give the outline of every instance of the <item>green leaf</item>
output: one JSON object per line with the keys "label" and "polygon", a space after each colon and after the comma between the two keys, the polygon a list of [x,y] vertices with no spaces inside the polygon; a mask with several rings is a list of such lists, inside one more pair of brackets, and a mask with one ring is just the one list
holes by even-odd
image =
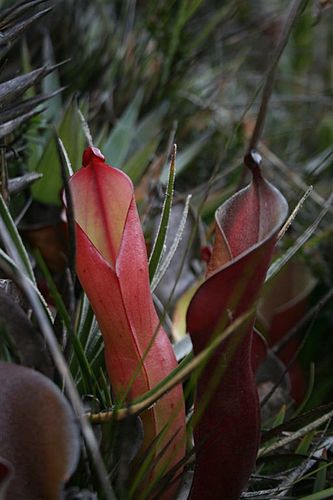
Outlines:
{"label": "green leaf", "polygon": [[311,431],[303,437],[300,443],[297,447],[296,452],[297,454],[304,455],[308,454],[308,453],[314,437],[315,435],[315,431]]}
{"label": "green leaf", "polygon": [[[208,137],[208,133],[186,148],[179,154],[177,156],[177,169],[178,175],[186,169],[202,149]],[[160,178],[160,181],[165,184],[168,178],[168,169],[167,164],[164,169]]]}
{"label": "green leaf", "polygon": [[178,4],[179,6],[172,23],[172,31],[169,38],[169,44],[162,71],[161,80],[162,85],[164,85],[170,77],[172,73],[172,68],[175,58],[178,49],[180,44],[182,31],[184,28],[187,22],[199,7],[203,0],[194,0],[193,2],[185,0],[181,0]]}
{"label": "green leaf", "polygon": [[325,490],[309,495],[300,498],[300,500],[320,500],[332,498],[333,494],[333,487],[332,487]]}
{"label": "green leaf", "polygon": [[148,142],[144,147],[140,149],[127,161],[123,167],[123,171],[129,176],[134,184],[140,180],[144,173],[150,161],[152,156],[156,150],[159,142],[159,138],[155,138]]}
{"label": "green leaf", "polygon": [[313,493],[319,493],[323,491],[325,487],[327,479],[327,467],[322,467],[324,468],[319,468],[316,475],[315,482],[313,488]]}
{"label": "green leaf", "polygon": [[275,416],[273,421],[272,424],[272,428],[274,428],[277,426],[282,425],[285,419],[286,413],[286,405],[283,405],[280,409],[276,416]]}
{"label": "green leaf", "polygon": [[135,129],[136,123],[143,97],[143,90],[140,89],[112,130],[108,138],[102,147],[103,152],[109,163],[119,168],[121,167],[129,151],[131,142],[135,135]]}
{"label": "green leaf", "polygon": [[138,124],[136,128],[135,135],[132,142],[131,146],[131,150],[137,150],[142,147],[148,142],[149,142],[159,134],[161,130],[163,120],[169,108],[168,103],[164,102],[160,106],[149,113],[143,117]]}
{"label": "green leaf", "polygon": [[[35,183],[32,189],[32,195],[34,200],[44,203],[53,204],[60,206],[61,202],[60,195],[63,184],[62,183],[60,163],[55,139],[52,135],[37,165],[32,169],[43,174],[43,178]],[[68,105],[65,111],[58,129],[58,134],[62,141],[67,152],[74,171],[80,168],[82,161],[82,154],[86,140],[80,119],[77,110],[76,104],[73,99]],[[86,108],[86,102],[82,106]]]}
{"label": "green leaf", "polygon": [[235,11],[235,4],[231,3],[223,6],[215,11],[213,16],[211,16],[205,24],[203,24],[202,28],[197,36],[193,40],[188,48],[189,52],[192,52],[200,48],[203,43],[207,40],[211,33],[217,28],[218,24],[230,15]]}
{"label": "green leaf", "polygon": [[[44,113],[46,118],[51,121],[57,117],[61,109],[62,103],[61,97],[59,93],[57,93],[61,86],[60,84],[59,73],[56,67],[56,69],[45,77],[42,82],[42,88],[44,94],[48,94],[55,93],[54,97],[50,100],[46,109]],[[48,32],[44,33],[43,46],[43,63],[48,66],[54,66],[56,63],[52,42]]]}

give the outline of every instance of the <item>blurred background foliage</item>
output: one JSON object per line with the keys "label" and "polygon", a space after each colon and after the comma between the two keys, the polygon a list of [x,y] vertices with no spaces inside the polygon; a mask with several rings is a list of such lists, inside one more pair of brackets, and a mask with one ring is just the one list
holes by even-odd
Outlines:
{"label": "blurred background foliage", "polygon": [[[83,1],[58,0],[42,24],[38,23],[28,32],[25,43],[14,48],[3,71],[3,75],[26,68],[70,60],[44,80],[43,87],[49,90],[65,87],[63,91],[50,102],[47,113],[43,113],[27,131],[29,140],[33,131],[40,148],[35,157],[39,158],[48,134],[41,132],[59,123],[66,101],[75,94],[87,111],[85,115],[89,123],[95,142],[104,148],[107,158],[117,167],[127,167],[137,181],[156,155],[165,150],[170,135],[174,132],[180,154],[178,169],[177,187],[181,192],[201,186],[216,171],[219,177],[232,168],[224,182],[228,184],[241,170],[242,156],[256,113],[260,88],[289,3],[285,1],[219,2],[194,0],[182,1]],[[332,140],[332,33],[330,27],[333,11],[329,8],[319,10],[320,2],[309,2],[294,31],[280,63],[265,132],[265,144],[295,172],[299,167],[304,181],[322,184],[321,189],[330,188],[320,173],[329,171]],[[31,167],[31,144],[26,151]],[[141,172],[135,172],[135,163],[141,162]],[[73,155],[75,166],[80,159]]]}
{"label": "blurred background foliage", "polygon": [[[180,203],[192,192],[192,211],[201,215],[200,235],[201,247],[211,240],[214,209],[247,181],[247,175],[243,168],[243,158],[256,118],[264,79],[290,2],[286,0],[224,0],[113,0],[58,0],[39,2],[53,9],[41,20],[31,25],[19,42],[5,47],[0,76],[2,82],[37,68],[57,66],[28,88],[24,97],[34,99],[41,93],[49,97],[47,103],[37,103],[37,114],[5,135],[4,144],[9,147],[5,154],[10,178],[31,172],[43,173],[43,177],[35,182],[30,190],[11,198],[11,211],[25,237],[42,252],[58,286],[61,281],[63,242],[59,237],[62,178],[54,130],[63,141],[74,171],[81,166],[81,154],[87,140],[82,115],[89,125],[94,143],[102,149],[108,161],[128,173],[134,181],[147,239],[155,232],[149,214],[158,214],[162,203],[161,188],[167,181],[167,164],[171,143],[178,144],[176,198]],[[313,188],[288,232],[280,242],[280,254],[284,255],[296,245],[298,266],[303,266],[304,290],[308,274],[312,285],[299,321],[312,306],[316,310],[311,322],[298,329],[306,339],[298,355],[308,396],[302,407],[307,408],[331,401],[333,393],[332,363],[333,341],[332,301],[320,302],[333,291],[333,250],[332,199],[333,157],[333,9],[331,1],[314,0],[308,2],[294,29],[280,62],[259,150],[263,157],[265,175],[284,193],[293,209],[310,184]],[[286,304],[293,299],[288,278],[279,292]],[[195,243],[192,258],[196,267],[195,276],[201,272],[199,244]],[[102,365],[101,348],[98,342],[91,346],[93,362]],[[322,218],[303,245],[297,243],[323,211]],[[52,237],[32,232],[53,225],[57,228]],[[82,327],[91,332],[95,327],[87,312]],[[105,380],[99,379],[100,390],[108,398]],[[13,6],[14,1],[5,1],[1,7]],[[74,358],[72,370],[78,369]],[[81,380],[83,393],[85,381]]]}

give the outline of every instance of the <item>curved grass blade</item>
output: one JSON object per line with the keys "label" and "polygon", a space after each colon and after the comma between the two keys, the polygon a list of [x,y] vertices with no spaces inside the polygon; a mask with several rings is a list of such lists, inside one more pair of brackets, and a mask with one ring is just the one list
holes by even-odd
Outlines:
{"label": "curved grass blade", "polygon": [[132,139],[135,137],[136,127],[135,127],[141,105],[144,95],[143,89],[139,89],[136,95],[123,114],[115,125],[106,141],[103,145],[102,148],[106,156],[110,163],[120,168],[127,157]]}
{"label": "curved grass blade", "polygon": [[330,488],[305,496],[300,498],[300,500],[320,500],[329,499],[333,497],[333,487],[330,487]]}
{"label": "curved grass blade", "polygon": [[35,252],[36,261],[44,276],[57,309],[69,336],[69,341],[72,342],[74,351],[73,356],[77,361],[80,375],[76,374],[76,381],[80,376],[83,383],[83,392],[86,394],[94,394],[103,402],[103,396],[96,377],[80,339],[74,332],[70,315],[67,309],[52,277],[39,251]]}
{"label": "curved grass blade", "polygon": [[195,356],[191,353],[166,377],[161,382],[157,384],[150,390],[133,400],[133,402],[125,407],[119,407],[109,412],[103,412],[96,414],[89,414],[90,420],[94,423],[102,423],[111,419],[114,415],[116,410],[116,418],[121,419],[125,418],[129,415],[134,414],[138,414],[151,406],[174,387],[188,378],[190,374],[202,366],[209,358],[223,341],[227,339],[234,331],[245,323],[254,312],[255,308],[253,307],[242,315],[231,325],[215,337],[205,349],[199,354]]}
{"label": "curved grass blade", "polygon": [[333,201],[333,191],[327,200],[323,208],[314,221],[298,238],[294,244],[279,258],[275,260],[268,270],[266,277],[266,281],[272,278],[298,251],[312,236],[316,231],[319,225],[322,220],[326,215],[330,209],[332,205]]}
{"label": "curved grass blade", "polygon": [[168,183],[163,206],[159,227],[157,234],[149,260],[149,273],[150,281],[154,280],[153,279],[164,252],[164,247],[168,229],[169,218],[171,213],[175,178],[176,162],[176,157],[177,149],[175,143],[174,145],[170,163]]}
{"label": "curved grass blade", "polygon": [[[24,245],[9,211],[5,202],[1,194],[0,195],[0,215],[4,225],[6,227],[11,243],[15,246],[18,259],[17,260],[13,254],[12,256],[17,262],[17,264],[21,269],[29,278],[36,286],[36,282],[34,274],[31,263]],[[10,256],[11,253],[11,248],[7,248],[5,241],[4,243],[6,248]]]}
{"label": "curved grass blade", "polygon": [[156,270],[154,277],[151,283],[151,287],[152,293],[158,285],[160,281],[163,277],[169,266],[171,261],[176,253],[177,249],[183,235],[188,214],[191,195],[189,195],[186,200],[185,206],[183,212],[176,236],[170,249],[164,260],[160,264]]}

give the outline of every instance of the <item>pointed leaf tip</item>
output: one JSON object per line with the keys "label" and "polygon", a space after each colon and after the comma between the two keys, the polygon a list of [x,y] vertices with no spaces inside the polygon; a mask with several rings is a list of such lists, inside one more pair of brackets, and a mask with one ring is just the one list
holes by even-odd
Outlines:
{"label": "pointed leaf tip", "polygon": [[98,148],[90,146],[84,150],[83,155],[82,162],[83,166],[87,166],[92,160],[94,158],[101,160],[104,162],[105,161],[105,157],[104,156]]}

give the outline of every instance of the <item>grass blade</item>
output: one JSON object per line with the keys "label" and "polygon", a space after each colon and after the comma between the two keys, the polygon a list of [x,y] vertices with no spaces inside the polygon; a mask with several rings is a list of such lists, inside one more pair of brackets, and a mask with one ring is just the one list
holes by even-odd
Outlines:
{"label": "grass blade", "polygon": [[6,242],[4,240],[5,247],[7,251],[17,262],[17,264],[20,268],[29,278],[36,286],[36,281],[29,257],[25,248],[22,241],[15,224],[4,200],[0,193],[0,215],[3,223],[7,230],[8,236],[10,239],[11,244],[15,246],[16,251],[17,255],[17,260],[11,252],[11,247],[7,247]]}
{"label": "grass blade", "polygon": [[152,293],[158,285],[160,281],[163,277],[169,266],[171,261],[175,254],[181,239],[184,231],[189,209],[189,203],[192,195],[189,195],[186,200],[186,201],[182,216],[176,236],[172,245],[170,249],[163,262],[158,266],[151,284],[151,287]]}
{"label": "grass blade", "polygon": [[168,229],[168,225],[171,212],[173,196],[174,185],[175,179],[176,157],[176,153],[177,149],[175,144],[174,144],[171,158],[168,183],[163,206],[158,232],[156,238],[149,260],[149,271],[150,281],[152,282],[153,279],[164,251],[164,247]]}
{"label": "grass blade", "polygon": [[300,500],[320,500],[332,498],[333,494],[333,487],[326,489],[316,493],[300,498]]}

